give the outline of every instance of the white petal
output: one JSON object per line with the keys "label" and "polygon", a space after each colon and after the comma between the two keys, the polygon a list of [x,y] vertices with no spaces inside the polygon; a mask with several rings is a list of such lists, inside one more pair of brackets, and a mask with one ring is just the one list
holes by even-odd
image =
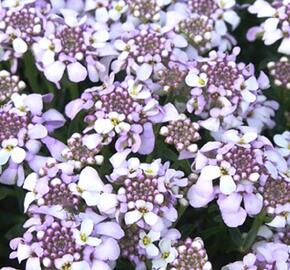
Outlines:
{"label": "white petal", "polygon": [[278,215],[270,222],[265,224],[267,224],[269,226],[279,228],[284,228],[286,224],[286,220],[285,217]]}
{"label": "white petal", "polygon": [[158,217],[155,213],[151,212],[149,212],[144,215],[144,219],[147,224],[152,226],[155,225],[158,219]]}
{"label": "white petal", "polygon": [[208,180],[212,180],[217,178],[221,176],[221,171],[219,166],[207,165],[209,166],[204,167],[201,172],[200,177],[200,179]]}
{"label": "white petal", "polygon": [[19,263],[20,263],[24,260],[28,258],[31,254],[31,248],[28,246],[20,243],[18,246],[17,251],[17,255]]}
{"label": "white petal", "polygon": [[62,77],[66,66],[65,65],[65,64],[59,61],[57,61],[52,64],[46,67],[45,66],[44,73],[46,77],[49,81],[54,82],[56,83],[60,81]]}
{"label": "white petal", "polygon": [[78,184],[80,188],[86,191],[93,191],[98,192],[102,190],[104,185],[104,184],[99,176],[98,172],[93,168],[91,167],[85,167],[81,172],[79,178],[79,180]]}
{"label": "white petal", "polygon": [[82,222],[81,227],[81,233],[83,233],[88,236],[89,235],[92,233],[94,226],[94,225],[93,221],[89,219],[86,219]]}
{"label": "white petal", "polygon": [[6,164],[9,159],[10,155],[10,153],[4,149],[1,149],[0,152],[0,165],[2,165]]}
{"label": "white petal", "polygon": [[35,193],[33,192],[28,192],[25,197],[24,202],[24,212],[26,213],[28,208],[30,205],[35,199]]}
{"label": "white petal", "polygon": [[86,243],[91,246],[97,246],[101,244],[102,240],[98,238],[94,237],[90,237],[88,238]]}
{"label": "white petal", "polygon": [[11,152],[11,158],[15,163],[20,164],[25,158],[26,154],[25,150],[19,147],[14,148]]}
{"label": "white petal", "polygon": [[13,40],[13,46],[14,50],[18,53],[25,53],[27,51],[28,47],[25,41],[24,42],[21,38],[17,38]]}
{"label": "white petal", "polygon": [[73,270],[90,270],[90,268],[89,264],[85,261],[81,261],[79,262],[74,262],[71,267],[72,269]]}
{"label": "white petal", "polygon": [[137,210],[132,210],[134,211],[130,211],[125,214],[125,221],[126,225],[130,225],[136,222],[142,218],[142,214]]}
{"label": "white petal", "polygon": [[81,195],[82,197],[85,201],[88,206],[95,206],[99,204],[99,202],[100,198],[99,193],[95,192],[84,191]]}
{"label": "white petal", "polygon": [[74,62],[76,63],[72,63],[67,66],[68,76],[70,81],[75,82],[79,82],[85,80],[85,79],[87,76],[87,71],[85,67],[78,62]]}
{"label": "white petal", "polygon": [[228,175],[224,176],[221,176],[220,181],[220,189],[222,193],[227,195],[230,194],[236,190],[236,185],[232,177]]}
{"label": "white petal", "polygon": [[284,38],[281,43],[278,49],[278,52],[283,53],[289,55],[290,55],[290,38]]}
{"label": "white petal", "polygon": [[38,177],[36,173],[32,173],[30,174],[29,174],[26,178],[24,182],[23,188],[29,191],[33,191],[35,187],[38,180]]}
{"label": "white petal", "polygon": [[139,67],[137,68],[136,73],[138,79],[142,81],[144,81],[148,79],[152,73],[153,68],[152,67],[152,66],[146,63],[144,63]]}
{"label": "white petal", "polygon": [[214,118],[212,117],[200,122],[200,125],[206,129],[210,130],[211,131],[217,132],[218,131],[220,126],[220,122],[218,118]]}
{"label": "white petal", "polygon": [[35,257],[31,258],[30,257],[27,261],[26,265],[26,269],[33,270],[41,270],[40,261],[40,259]]}
{"label": "white petal", "polygon": [[147,246],[146,251],[148,255],[154,257],[158,255],[159,253],[159,249],[153,244],[149,244],[151,245]]}

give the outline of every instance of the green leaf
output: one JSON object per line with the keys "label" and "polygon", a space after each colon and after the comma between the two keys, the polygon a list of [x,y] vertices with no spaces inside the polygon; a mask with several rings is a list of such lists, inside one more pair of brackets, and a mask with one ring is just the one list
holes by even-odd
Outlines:
{"label": "green leaf", "polygon": [[14,191],[10,188],[4,186],[0,186],[0,200],[2,200],[9,196],[13,195],[14,193]]}

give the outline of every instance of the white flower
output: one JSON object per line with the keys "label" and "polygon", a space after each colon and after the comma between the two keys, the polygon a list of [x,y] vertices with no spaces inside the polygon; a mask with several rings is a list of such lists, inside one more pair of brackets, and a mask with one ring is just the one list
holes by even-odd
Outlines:
{"label": "white flower", "polygon": [[[30,94],[30,95],[14,93],[11,97],[11,101],[13,102],[15,109],[14,107],[15,112],[19,115],[24,115],[29,111],[37,115],[37,114],[41,114],[43,107],[43,103],[42,96],[39,94]],[[36,124],[39,125],[41,124]]]}
{"label": "white flower", "polygon": [[101,29],[93,33],[93,35],[90,34],[92,33],[85,32],[85,42],[89,45],[97,49],[105,47],[106,43],[106,42],[109,38],[109,34],[107,30],[103,29]]}
{"label": "white flower", "polygon": [[76,243],[80,245],[84,245],[97,246],[101,244],[101,239],[94,237],[89,236],[92,234],[94,228],[94,224],[92,220],[88,219],[86,219],[82,222],[81,226],[81,230],[80,231],[76,229],[75,229],[73,233]]}
{"label": "white flower", "polygon": [[118,133],[120,133],[124,131],[128,132],[131,129],[130,124],[124,122],[125,118],[125,116],[124,114],[120,114],[116,112],[110,112],[107,119],[103,118],[100,118],[95,121],[94,129],[99,133],[102,134],[107,134],[113,130],[114,130]]}
{"label": "white flower", "polygon": [[217,178],[220,178],[220,191],[224,194],[228,195],[232,193],[236,190],[236,186],[235,182],[231,176],[235,173],[235,169],[227,162],[222,160],[221,165],[222,166],[209,165],[205,167],[201,170],[200,179],[201,179],[209,181],[213,180]]}
{"label": "white flower", "polygon": [[160,239],[160,232],[155,232],[151,230],[147,235],[144,231],[141,231],[139,235],[140,236],[139,245],[146,250],[146,252],[148,255],[153,257],[158,255],[159,253],[159,251],[158,248],[152,243]]}
{"label": "white flower", "polygon": [[137,200],[135,203],[135,208],[137,209],[127,212],[125,215],[125,223],[128,225],[134,224],[135,223],[141,219],[144,218],[144,220],[147,224],[151,226],[155,225],[158,219],[158,217],[153,211],[152,213],[153,208],[153,204],[149,202],[145,202],[144,200]]}
{"label": "white flower", "polygon": [[250,78],[245,81],[239,81],[239,85],[238,86],[242,96],[245,101],[251,103],[255,101],[256,99],[256,95],[251,92],[254,91],[258,90],[259,86],[259,85],[255,77],[256,76],[251,76]]}
{"label": "white flower", "polygon": [[13,139],[9,139],[5,140],[2,141],[2,148],[0,151],[0,165],[3,165],[7,163],[10,157],[11,157],[11,160],[16,163],[19,164],[25,159],[26,155],[26,154],[25,150],[17,146],[18,144],[18,140],[14,138]]}
{"label": "white flower", "polygon": [[278,150],[282,156],[287,157],[290,155],[290,132],[288,131],[286,131],[281,134],[279,134],[275,135],[273,139],[274,139],[275,144],[280,147]]}
{"label": "white flower", "polygon": [[79,178],[78,184],[72,183],[69,186],[70,190],[75,194],[80,195],[86,202],[87,206],[97,206],[101,212],[105,212],[117,206],[117,198],[115,194],[108,193],[104,192],[105,186],[95,169],[91,167],[85,167],[81,172]]}
{"label": "white flower", "polygon": [[109,15],[111,19],[115,21],[119,20],[122,14],[127,11],[128,7],[125,2],[126,1],[121,0],[119,1],[114,1],[112,4],[112,9],[109,10]]}
{"label": "white flower", "polygon": [[233,142],[239,145],[239,146],[248,147],[250,142],[256,140],[257,136],[258,136],[256,131],[253,130],[249,130],[245,131],[245,133],[241,135],[237,130],[227,130],[223,135],[223,139],[227,142]]}
{"label": "white flower", "polygon": [[160,241],[159,246],[161,253],[161,257],[158,259],[154,259],[152,263],[152,265],[154,269],[166,269],[168,264],[173,262],[177,255],[178,254],[176,249],[171,246],[171,241],[167,239],[164,239]]}
{"label": "white flower", "polygon": [[85,261],[73,262],[74,261],[74,257],[71,255],[69,254],[67,254],[60,258],[55,259],[55,266],[56,268],[61,270],[65,269],[76,270],[90,270],[90,268],[89,264]]}
{"label": "white flower", "polygon": [[150,91],[147,89],[144,90],[142,85],[140,84],[135,84],[134,80],[128,80],[128,91],[131,97],[135,99],[146,99],[150,97],[151,95]]}
{"label": "white flower", "polygon": [[195,87],[205,87],[207,85],[208,79],[207,74],[205,73],[197,74],[194,72],[189,72],[185,79],[185,81],[188,86]]}
{"label": "white flower", "polygon": [[160,160],[154,160],[151,164],[145,163],[140,164],[140,167],[146,175],[155,176],[158,174],[160,166]]}

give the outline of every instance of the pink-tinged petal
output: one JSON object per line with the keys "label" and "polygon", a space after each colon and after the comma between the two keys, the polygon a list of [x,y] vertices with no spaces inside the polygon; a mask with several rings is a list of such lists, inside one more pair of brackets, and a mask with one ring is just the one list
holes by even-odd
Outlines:
{"label": "pink-tinged petal", "polygon": [[220,178],[220,190],[223,194],[227,195],[232,193],[236,190],[236,186],[235,182],[231,176],[229,175],[225,175]]}
{"label": "pink-tinged petal", "polygon": [[222,212],[228,212],[226,213],[234,212],[232,213],[238,212],[242,201],[242,197],[241,195],[237,193],[234,193],[228,196],[224,196],[218,199],[218,204]]}
{"label": "pink-tinged petal", "polygon": [[40,156],[36,155],[38,156],[33,156],[33,158],[28,161],[29,166],[34,172],[38,172],[40,169],[44,167],[48,159],[48,157],[44,157]]}
{"label": "pink-tinged petal", "polygon": [[227,213],[222,212],[222,217],[226,225],[230,227],[237,227],[241,225],[245,222],[247,215],[246,211],[242,208],[239,208],[237,212],[233,212]]}
{"label": "pink-tinged petal", "polygon": [[42,140],[42,141],[46,146],[53,158],[54,158],[59,161],[64,161],[64,160],[61,154],[62,152],[66,147],[66,145],[60,141],[57,140],[51,137],[48,136],[43,139]]}
{"label": "pink-tinged petal", "polygon": [[115,239],[111,238],[104,238],[102,243],[98,246],[95,249],[95,253],[96,259],[103,260],[103,261],[110,260],[117,260],[120,254],[120,249],[118,243]]}
{"label": "pink-tinged petal", "polygon": [[97,224],[95,227],[96,230],[98,234],[104,235],[112,237],[116,239],[121,239],[124,235],[124,233],[120,225],[115,222],[102,222],[104,223]]}
{"label": "pink-tinged petal", "polygon": [[39,151],[42,145],[41,142],[40,142],[36,140],[30,140],[28,141],[27,141],[25,145],[29,152],[33,154],[37,154]]}
{"label": "pink-tinged petal", "polygon": [[124,217],[125,218],[125,222],[128,226],[129,225],[133,224],[142,218],[142,214],[137,210],[132,210],[134,211],[130,211],[126,213]]}
{"label": "pink-tinged petal", "polygon": [[85,80],[87,76],[87,71],[85,67],[78,62],[74,62],[76,63],[72,63],[67,66],[68,76],[70,81],[75,82],[80,82]]}
{"label": "pink-tinged petal", "polygon": [[33,115],[40,115],[42,113],[43,107],[43,100],[41,95],[37,94],[30,94],[25,98],[23,102],[26,107],[31,111]]}
{"label": "pink-tinged petal", "polygon": [[[111,267],[106,263],[102,261],[94,261],[92,268],[92,270],[111,270]],[[74,270],[73,268],[72,270]]]}
{"label": "pink-tinged petal", "polygon": [[153,69],[151,65],[147,63],[143,63],[140,67],[137,68],[136,73],[138,79],[142,81],[144,81],[148,79],[152,73]]}
{"label": "pink-tinged petal", "polygon": [[13,185],[16,184],[18,173],[17,168],[11,168],[9,167],[3,171],[0,177],[0,183],[9,185]]}
{"label": "pink-tinged petal", "polygon": [[65,64],[59,61],[57,61],[52,64],[46,67],[45,66],[44,73],[45,77],[50,81],[56,83],[58,83],[61,79],[62,78],[66,67]]}
{"label": "pink-tinged petal", "polygon": [[245,209],[249,215],[254,215],[258,214],[261,210],[263,206],[263,202],[262,198],[261,198],[254,194],[245,194],[244,197],[244,203]]}
{"label": "pink-tinged petal", "polygon": [[152,125],[151,123],[145,123],[143,127],[143,132],[141,135],[141,139],[142,143],[140,148],[138,152],[143,155],[147,155],[151,153],[153,151],[155,143],[155,137]]}
{"label": "pink-tinged petal", "polygon": [[74,119],[77,114],[83,109],[84,101],[81,99],[77,99],[68,103],[65,108],[65,115],[71,119]]}
{"label": "pink-tinged petal", "polygon": [[191,205],[196,208],[202,207],[206,206],[209,202],[213,200],[214,198],[213,188],[212,181],[198,181],[197,183],[190,188],[188,192],[187,197],[189,200]]}
{"label": "pink-tinged petal", "polygon": [[45,121],[45,125],[48,131],[51,132],[58,128],[63,126],[65,122],[65,119],[61,113],[54,109],[50,109],[43,113],[42,117],[44,120]]}
{"label": "pink-tinged petal", "polygon": [[162,122],[173,121],[177,119],[179,115],[179,114],[176,108],[173,104],[169,103],[167,104],[163,107],[165,113],[164,114],[164,118],[163,116]]}
{"label": "pink-tinged petal", "polygon": [[40,139],[46,137],[48,134],[48,132],[46,128],[41,124],[37,124],[33,126],[34,127],[29,128],[28,133],[29,138],[32,139]]}

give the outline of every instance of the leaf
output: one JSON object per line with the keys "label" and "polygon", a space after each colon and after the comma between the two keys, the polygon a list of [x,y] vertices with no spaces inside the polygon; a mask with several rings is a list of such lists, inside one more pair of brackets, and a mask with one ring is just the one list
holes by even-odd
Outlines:
{"label": "leaf", "polygon": [[228,228],[228,231],[231,239],[236,248],[239,250],[242,244],[243,240],[242,235],[239,229],[237,228]]}
{"label": "leaf", "polygon": [[4,186],[0,186],[0,200],[2,200],[6,198],[8,196],[10,196],[14,194],[14,191],[10,188]]}

